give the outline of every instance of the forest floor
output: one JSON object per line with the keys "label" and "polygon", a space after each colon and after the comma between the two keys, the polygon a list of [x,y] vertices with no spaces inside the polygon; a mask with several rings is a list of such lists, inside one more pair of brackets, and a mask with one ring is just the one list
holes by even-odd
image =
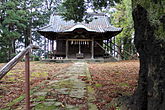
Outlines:
{"label": "forest floor", "polygon": [[[107,106],[113,99],[125,95],[132,95],[137,85],[139,66],[139,61],[119,61],[121,62],[97,63],[88,63],[83,62],[71,63],[54,63],[32,62],[31,65],[31,106],[33,110],[46,110],[44,109],[53,110],[97,110],[97,109],[101,110],[103,109],[108,110],[112,110],[115,108]],[[4,110],[8,110],[13,109],[19,110],[23,109],[24,105],[24,87],[23,89],[24,81],[24,63],[20,61],[0,82],[0,109]],[[4,64],[0,64],[0,68],[1,66]]]}

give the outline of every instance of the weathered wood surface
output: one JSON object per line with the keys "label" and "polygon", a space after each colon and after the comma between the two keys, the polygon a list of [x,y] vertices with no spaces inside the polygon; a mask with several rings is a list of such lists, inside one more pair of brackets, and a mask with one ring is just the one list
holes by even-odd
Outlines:
{"label": "weathered wood surface", "polygon": [[108,54],[110,53],[101,45],[97,42],[95,41],[97,45],[98,45]]}
{"label": "weathered wood surface", "polygon": [[68,59],[68,40],[66,40],[66,59]]}
{"label": "weathered wood surface", "polygon": [[38,47],[33,45],[29,45],[29,46],[17,55],[11,60],[3,67],[1,68],[0,73],[0,79],[2,79],[7,73],[8,72],[23,58],[27,53],[31,51],[31,49],[38,49]]}
{"label": "weathered wood surface", "polygon": [[25,98],[26,105],[25,106],[26,110],[30,110],[30,63],[29,56],[30,58],[29,53],[31,52],[27,52],[25,56],[25,95],[26,93]]}
{"label": "weathered wood surface", "polygon": [[91,49],[91,59],[94,59],[94,38],[92,36],[92,40]]}

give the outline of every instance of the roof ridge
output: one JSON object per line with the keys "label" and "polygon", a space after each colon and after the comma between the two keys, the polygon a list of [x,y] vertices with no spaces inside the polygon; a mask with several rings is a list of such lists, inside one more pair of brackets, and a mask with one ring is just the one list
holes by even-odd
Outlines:
{"label": "roof ridge", "polygon": [[49,25],[47,25],[43,27],[39,28],[39,30],[42,30],[52,26],[50,23]]}
{"label": "roof ridge", "polygon": [[[108,16],[104,13],[100,13],[92,12],[88,12],[87,15],[91,15],[104,16]],[[62,16],[61,13],[58,13],[56,12],[52,14],[53,16],[58,15],[58,16]]]}

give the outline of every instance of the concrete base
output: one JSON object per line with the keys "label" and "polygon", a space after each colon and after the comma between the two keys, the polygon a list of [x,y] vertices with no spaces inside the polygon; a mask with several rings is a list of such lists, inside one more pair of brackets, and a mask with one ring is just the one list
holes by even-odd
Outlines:
{"label": "concrete base", "polygon": [[117,62],[118,60],[112,57],[113,58],[109,58],[103,59],[104,58],[92,59],[47,59],[41,60],[45,62],[50,62],[63,63],[77,62]]}

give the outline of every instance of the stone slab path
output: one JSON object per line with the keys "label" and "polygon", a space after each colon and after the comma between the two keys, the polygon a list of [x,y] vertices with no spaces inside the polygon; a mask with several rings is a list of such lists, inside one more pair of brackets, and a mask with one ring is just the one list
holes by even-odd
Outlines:
{"label": "stone slab path", "polygon": [[91,80],[90,74],[88,68],[88,66],[86,62],[75,62],[74,64],[64,70],[60,71],[58,74],[58,76],[55,76],[56,80],[47,80],[47,84],[45,86],[43,90],[36,92],[32,96],[36,98],[33,99],[33,110],[97,110],[96,104],[91,103],[95,101],[94,92],[94,91],[91,86],[87,83],[83,79]]}

